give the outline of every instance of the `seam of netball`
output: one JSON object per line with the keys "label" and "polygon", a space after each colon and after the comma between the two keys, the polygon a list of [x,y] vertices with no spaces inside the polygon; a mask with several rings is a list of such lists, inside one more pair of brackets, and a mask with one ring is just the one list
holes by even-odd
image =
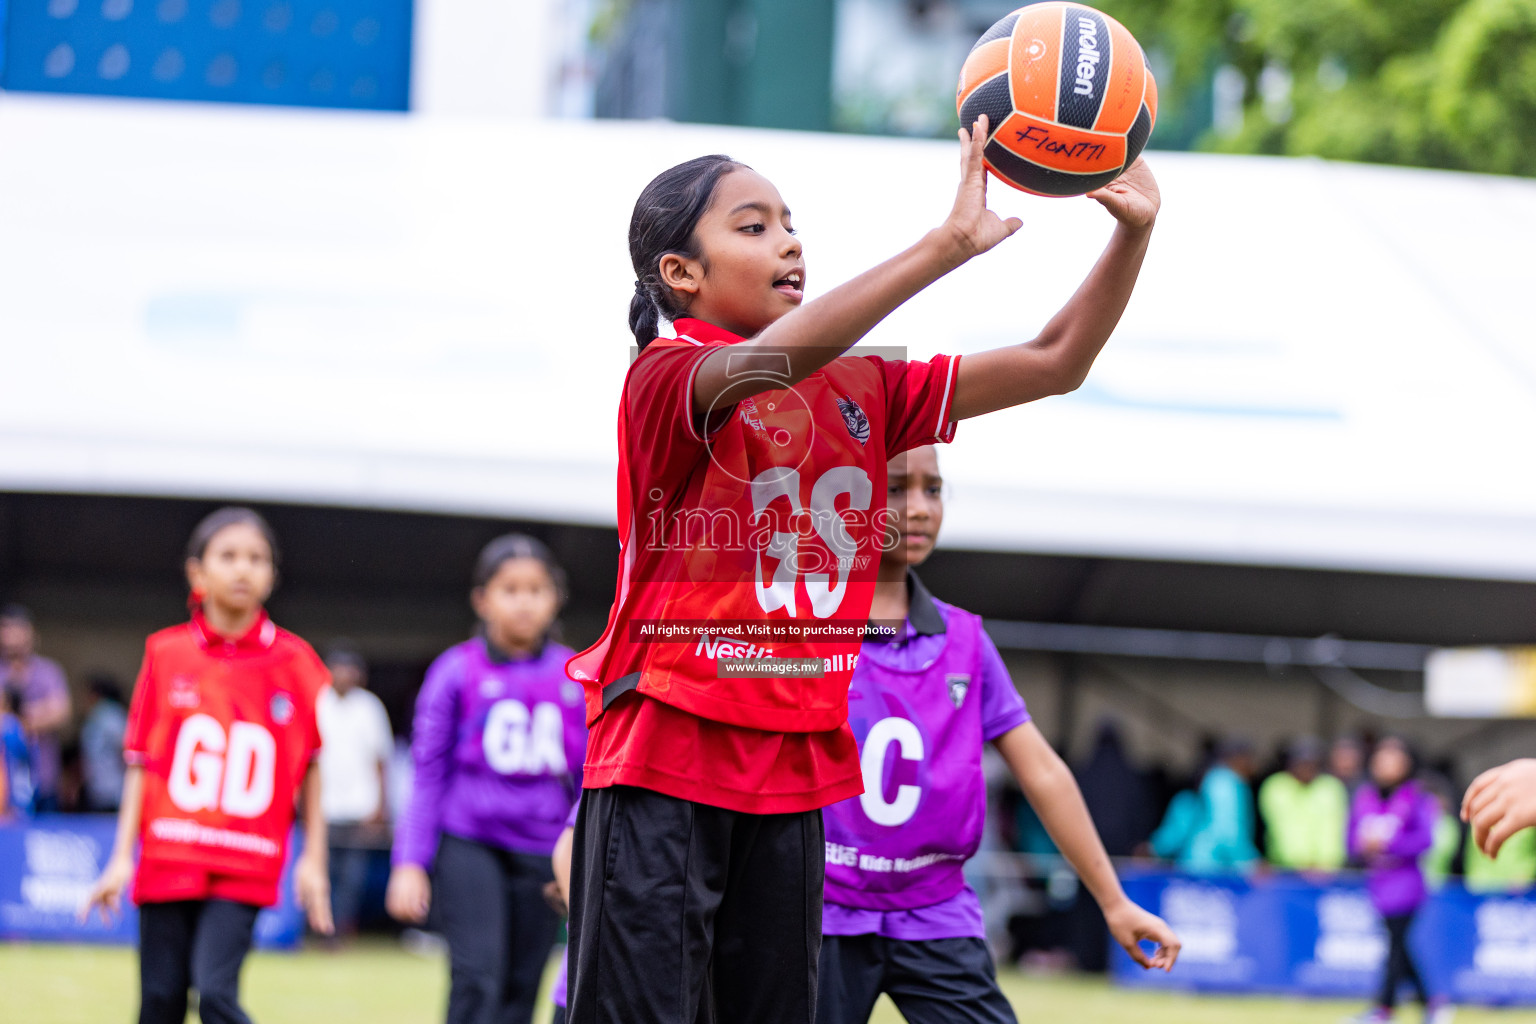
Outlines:
{"label": "seam of netball", "polygon": [[[1146,107],[1148,81],[1152,75],[1147,54],[1138,41],[1138,46],[1141,50],[1143,74],[1143,82],[1140,100],[1138,104],[1136,117],[1139,118],[1140,111]],[[1142,143],[1142,150],[1145,151],[1155,125],[1155,116],[1149,111],[1153,123],[1149,125],[1147,140]],[[1134,128],[1134,119],[1132,124]]]}
{"label": "seam of netball", "polygon": [[[1085,178],[1095,177],[1104,174],[1106,170],[1082,171],[1065,170],[1040,163],[1005,147],[1001,147],[1013,156],[1022,161],[1030,164],[1052,174]],[[1032,193],[1037,194],[1046,195],[1046,193]]]}
{"label": "seam of netball", "polygon": [[[992,81],[1010,73],[1007,69],[986,79],[978,81],[967,96],[967,101],[984,87]],[[999,124],[989,125],[989,135],[994,134],[1001,126],[1002,121]],[[1010,106],[1013,102],[1013,99],[1010,88]],[[1010,87],[1013,80],[1010,77]]]}
{"label": "seam of netball", "polygon": [[1069,21],[1068,14],[1070,7],[1063,7],[1058,39],[1056,50],[1057,56],[1057,70],[1053,90],[1054,98],[1052,118],[1053,122],[1060,123],[1060,114],[1061,92],[1060,80],[1065,67],[1065,49],[1066,27]]}
{"label": "seam of netball", "polygon": [[[1011,110],[1017,110],[1019,105],[1015,90],[1015,78],[1013,74],[1013,58],[1014,42],[1018,29],[1018,21],[1022,19],[1022,7],[1016,14],[1015,21],[1008,34],[1008,52],[1003,73],[1009,74],[1009,102]],[[989,125],[988,141],[995,138],[1001,125]]]}

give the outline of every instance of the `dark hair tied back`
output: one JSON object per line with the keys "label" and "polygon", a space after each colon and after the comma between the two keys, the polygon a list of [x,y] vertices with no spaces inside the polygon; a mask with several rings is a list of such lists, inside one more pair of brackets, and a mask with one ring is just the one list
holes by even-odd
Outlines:
{"label": "dark hair tied back", "polygon": [[196,525],[189,539],[186,551],[187,559],[200,561],[213,537],[228,526],[243,524],[255,527],[263,536],[268,544],[274,566],[279,562],[279,551],[274,532],[264,518],[254,510],[244,507],[228,506],[217,510],[207,516]]}
{"label": "dark hair tied back", "polygon": [[501,536],[488,543],[482,550],[476,561],[472,575],[472,584],[476,589],[487,585],[504,563],[514,559],[529,558],[540,562],[544,567],[556,589],[559,602],[563,605],[568,593],[566,574],[546,545],[532,536],[514,533]]}
{"label": "dark hair tied back", "polygon": [[637,277],[635,295],[631,298],[629,325],[641,350],[658,336],[661,317],[672,319],[686,311],[660,277],[659,264],[662,257],[674,253],[692,260],[699,255],[694,235],[698,222],[709,207],[720,178],[741,165],[726,156],[717,154],[700,157],[677,165],[659,174],[644,188],[634,207],[628,236],[631,259]]}

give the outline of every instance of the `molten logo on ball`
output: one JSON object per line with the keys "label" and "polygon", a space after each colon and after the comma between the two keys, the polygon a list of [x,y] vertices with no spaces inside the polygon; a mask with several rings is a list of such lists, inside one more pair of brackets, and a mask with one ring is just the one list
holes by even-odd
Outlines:
{"label": "molten logo on ball", "polygon": [[1098,25],[1096,21],[1087,17],[1080,17],[1078,21],[1079,41],[1079,52],[1076,73],[1075,94],[1085,96],[1092,95],[1093,81],[1101,56],[1098,46],[1097,33]]}
{"label": "molten logo on ball", "polygon": [[1029,193],[1051,196],[1081,195],[1110,183],[1140,154],[1154,126],[1157,109],[1157,90],[1140,46],[1123,26],[1089,6],[1065,0],[1052,0],[1023,7],[997,22],[975,45],[961,69],[957,99],[961,124],[969,130],[983,114],[989,122],[984,155],[988,170],[1007,184]]}

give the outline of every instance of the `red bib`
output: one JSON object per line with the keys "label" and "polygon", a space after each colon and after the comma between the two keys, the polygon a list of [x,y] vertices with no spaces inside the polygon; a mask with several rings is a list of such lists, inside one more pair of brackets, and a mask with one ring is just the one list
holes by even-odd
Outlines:
{"label": "red bib", "polygon": [[135,900],[159,898],[144,885],[168,868],[243,878],[274,888],[282,870],[299,787],[321,744],[315,716],[316,697],[329,680],[327,669],[306,642],[273,624],[263,613],[246,636],[230,641],[212,632],[199,612],[191,622],[151,635],[135,689],[125,739],[125,759],[144,768],[141,869]]}
{"label": "red bib", "polygon": [[[626,379],[619,418],[619,528],[623,549],[616,597],[604,638],[567,665],[571,677],[587,684],[589,723],[602,713],[602,687],[637,673],[639,693],[711,721],[777,732],[827,732],[846,723],[848,685],[873,593],[886,511],[886,462],[892,455],[927,443],[952,440],[951,401],[958,359],[942,356],[925,363],[846,355],[792,387],[770,388],[739,403],[706,433],[694,416],[693,386],[698,367],[714,349],[743,340],[709,324],[686,318],[675,323],[679,338],[655,340],[634,362]],[[718,678],[718,659],[757,656],[819,658],[821,677]],[[653,638],[645,627],[704,620],[721,625],[720,635],[678,643]],[[762,639],[750,626],[804,624],[803,639]],[[743,353],[743,373],[772,359],[755,350]]]}

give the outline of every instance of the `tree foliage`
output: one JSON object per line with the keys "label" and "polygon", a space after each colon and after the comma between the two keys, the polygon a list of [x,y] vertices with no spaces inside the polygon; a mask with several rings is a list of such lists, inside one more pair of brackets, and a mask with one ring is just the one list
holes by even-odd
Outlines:
{"label": "tree foliage", "polygon": [[1299,155],[1536,176],[1536,0],[1095,0],[1095,4],[1123,22],[1166,68],[1160,84],[1164,105],[1187,106],[1208,92],[1213,74],[1222,66],[1233,68],[1245,85],[1241,126],[1232,132],[1207,131],[1198,144],[1223,151]]}

